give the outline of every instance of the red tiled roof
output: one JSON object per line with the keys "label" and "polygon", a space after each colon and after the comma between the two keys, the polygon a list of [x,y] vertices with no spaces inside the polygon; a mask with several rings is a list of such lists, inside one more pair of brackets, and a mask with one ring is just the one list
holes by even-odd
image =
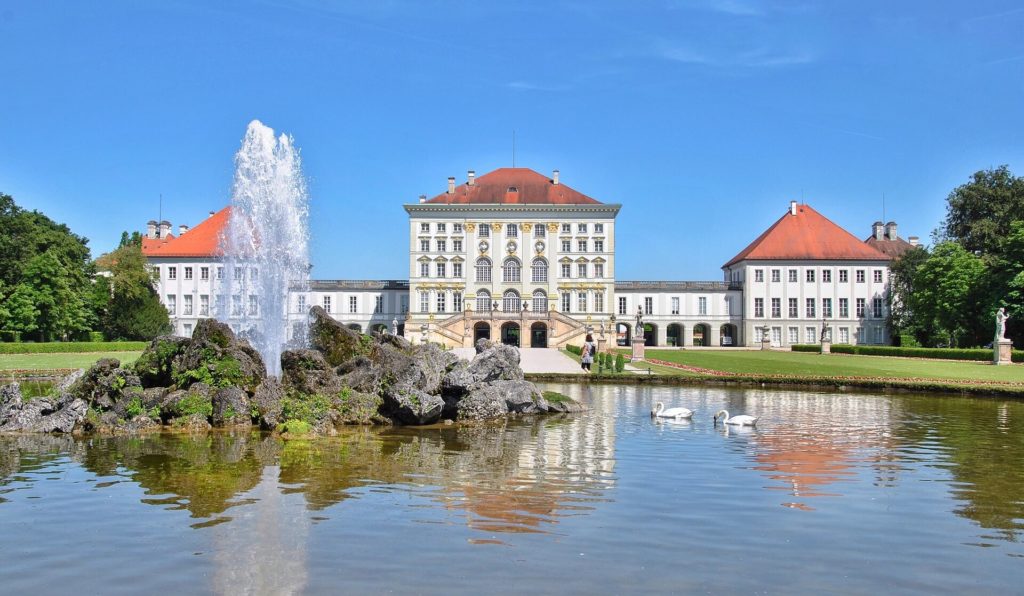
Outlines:
{"label": "red tiled roof", "polygon": [[500,168],[476,178],[472,185],[465,183],[455,187],[454,193],[443,192],[425,202],[432,204],[559,204],[563,205],[584,204],[600,204],[600,202],[561,183],[556,184],[548,177],[528,168]]}
{"label": "red tiled roof", "polygon": [[868,245],[883,253],[889,257],[894,259],[899,257],[915,247],[910,242],[898,237],[895,239],[884,238],[878,241],[873,235],[864,241]]}
{"label": "red tiled roof", "polygon": [[145,255],[149,251],[153,250],[162,246],[168,242],[176,238],[173,234],[168,234],[168,236],[163,238],[149,238],[144,236],[142,240],[142,250]]}
{"label": "red tiled roof", "polygon": [[147,246],[147,241],[155,243],[160,241],[143,239],[143,254],[147,257],[216,257],[222,254],[220,243],[229,221],[231,208],[226,207],[176,238],[172,238],[155,246]]}
{"label": "red tiled roof", "polygon": [[797,205],[795,216],[788,211],[774,224],[742,251],[722,267],[727,267],[744,260],[886,260],[890,258],[851,234],[807,205]]}

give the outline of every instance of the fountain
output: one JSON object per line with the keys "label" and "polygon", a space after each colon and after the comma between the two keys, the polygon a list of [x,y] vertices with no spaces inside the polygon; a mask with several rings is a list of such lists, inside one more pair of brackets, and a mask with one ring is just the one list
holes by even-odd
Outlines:
{"label": "fountain", "polygon": [[[270,375],[280,375],[280,354],[289,338],[289,294],[308,292],[309,257],[308,202],[305,181],[301,173],[299,154],[290,136],[283,134],[275,138],[274,130],[254,119],[248,126],[242,145],[235,158],[236,167],[231,197],[231,214],[227,230],[221,241],[224,257],[224,279],[221,287],[223,308],[218,309],[218,318],[231,325],[259,351]],[[304,337],[292,338],[292,343],[303,343]]]}

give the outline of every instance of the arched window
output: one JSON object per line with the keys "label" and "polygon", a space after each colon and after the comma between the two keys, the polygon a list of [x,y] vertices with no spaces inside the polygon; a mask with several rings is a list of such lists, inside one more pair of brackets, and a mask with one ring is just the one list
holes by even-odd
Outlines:
{"label": "arched window", "polygon": [[548,280],[548,264],[546,260],[542,258],[535,258],[532,263],[532,281],[535,282],[546,283]]}
{"label": "arched window", "polygon": [[517,283],[521,282],[521,265],[518,259],[510,257],[504,261],[503,268],[503,283]]}
{"label": "arched window", "polygon": [[521,301],[520,296],[515,290],[507,290],[503,296],[503,312],[510,313],[516,313],[520,311],[521,307]]}
{"label": "arched window", "polygon": [[491,282],[491,262],[488,258],[481,257],[476,262],[476,282]]}
{"label": "arched window", "polygon": [[492,307],[491,300],[491,296],[489,292],[485,290],[477,291],[476,298],[476,312],[486,313],[490,312]]}
{"label": "arched window", "polygon": [[542,290],[536,290],[533,294],[531,309],[534,312],[538,312],[543,313],[548,311],[548,299],[546,293]]}

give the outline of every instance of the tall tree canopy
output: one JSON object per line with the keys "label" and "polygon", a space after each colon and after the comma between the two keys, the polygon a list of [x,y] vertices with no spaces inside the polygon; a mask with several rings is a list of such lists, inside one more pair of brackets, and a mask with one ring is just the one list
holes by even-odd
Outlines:
{"label": "tall tree canopy", "polygon": [[108,337],[119,339],[150,339],[161,334],[169,333],[171,328],[167,311],[161,303],[153,286],[153,278],[142,253],[140,244],[129,242],[102,258],[109,266],[110,277],[97,279],[97,295],[102,296],[105,291],[109,298],[106,304],[101,306],[101,328]]}
{"label": "tall tree canopy", "polygon": [[1014,221],[1024,221],[1024,178],[1015,177],[1004,164],[995,169],[976,172],[968,183],[955,188],[947,198],[947,213],[937,235],[940,240],[955,241],[969,251],[991,257],[998,256],[1000,248]]}

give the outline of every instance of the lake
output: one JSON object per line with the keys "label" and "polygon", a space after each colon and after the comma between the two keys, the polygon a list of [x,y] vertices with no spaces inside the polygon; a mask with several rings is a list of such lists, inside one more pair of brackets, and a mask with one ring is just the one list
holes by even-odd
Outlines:
{"label": "lake", "polygon": [[[286,441],[258,432],[79,439],[53,436],[0,437],[0,583],[5,593],[428,593],[822,593],[1019,593],[1024,574],[1024,403],[992,399],[686,387],[544,385],[582,401],[590,410],[579,415],[506,421],[486,425],[421,428],[351,428],[332,438]],[[762,416],[756,430],[715,427],[711,417],[719,409]],[[696,410],[691,423],[655,422],[648,415],[655,401]]]}

